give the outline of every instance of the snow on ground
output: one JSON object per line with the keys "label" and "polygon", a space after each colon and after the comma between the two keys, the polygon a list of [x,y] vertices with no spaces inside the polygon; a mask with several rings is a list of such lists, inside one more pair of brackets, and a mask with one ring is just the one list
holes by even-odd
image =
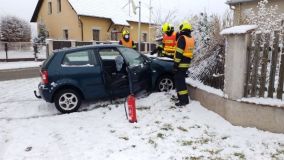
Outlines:
{"label": "snow on ground", "polygon": [[154,93],[145,98],[140,98],[137,102],[138,124],[131,124],[126,120],[124,111],[123,104],[107,104],[107,102],[92,103],[90,102],[83,104],[83,108],[80,112],[64,115],[60,114],[54,109],[53,104],[48,104],[42,100],[38,100],[34,97],[32,92],[36,88],[39,78],[28,79],[0,82],[0,159],[8,160],[27,159],[66,159],[71,160],[84,159],[113,160],[120,159],[124,160],[131,159],[141,159],[146,160],[153,159],[157,160],[174,159],[278,159],[284,159],[284,135],[265,132],[252,128],[245,128],[233,126],[216,114],[203,108],[198,101],[193,101],[187,106],[183,108],[176,108],[170,100],[171,95],[175,92],[167,93]]}
{"label": "snow on ground", "polygon": [[222,97],[224,96],[224,92],[220,89],[218,89],[208,86],[205,85],[201,82],[197,80],[193,80],[192,78],[187,78],[186,81],[186,83],[192,86],[192,87],[196,87],[200,89],[209,92],[207,93],[211,93],[219,96]]}
{"label": "snow on ground", "polygon": [[28,68],[34,67],[38,67],[43,63],[40,61],[37,62],[33,61],[19,61],[17,62],[0,62],[0,70],[13,69]]}

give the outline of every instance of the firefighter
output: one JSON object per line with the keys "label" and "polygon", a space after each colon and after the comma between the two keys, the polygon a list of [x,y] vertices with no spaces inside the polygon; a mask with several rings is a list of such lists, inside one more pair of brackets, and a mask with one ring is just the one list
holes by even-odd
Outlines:
{"label": "firefighter", "polygon": [[188,92],[185,81],[186,75],[186,73],[190,65],[190,63],[193,57],[194,43],[194,38],[191,36],[192,28],[191,24],[187,21],[183,21],[179,28],[180,30],[179,37],[177,41],[176,52],[175,50],[174,59],[174,77],[177,94],[178,98],[178,102],[174,104],[177,106],[184,106],[188,104],[189,103]]}
{"label": "firefighter", "polygon": [[162,27],[163,37],[162,44],[157,47],[157,49],[151,52],[151,55],[158,52],[158,56],[173,58],[175,50],[177,35],[178,34],[174,31],[174,27],[170,24],[168,23],[164,23]]}
{"label": "firefighter", "polygon": [[137,49],[137,48],[133,40],[131,39],[129,31],[125,30],[122,32],[122,38],[119,42],[119,44],[124,46],[128,48],[130,48]]}

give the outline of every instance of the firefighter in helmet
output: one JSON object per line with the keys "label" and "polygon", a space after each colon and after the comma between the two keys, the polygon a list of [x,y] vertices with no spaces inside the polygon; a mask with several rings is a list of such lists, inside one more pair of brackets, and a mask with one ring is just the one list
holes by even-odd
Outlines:
{"label": "firefighter in helmet", "polygon": [[177,34],[174,30],[174,27],[170,24],[168,23],[164,23],[162,27],[163,37],[162,44],[158,46],[156,50],[152,51],[151,54],[158,52],[158,55],[161,56],[172,58],[174,57],[175,48],[176,44]]}
{"label": "firefighter in helmet", "polygon": [[178,102],[174,105],[179,106],[184,106],[188,104],[189,103],[188,92],[185,81],[186,75],[186,73],[190,65],[191,61],[193,57],[193,52],[195,45],[195,41],[191,34],[192,30],[192,25],[187,21],[183,21],[179,28],[180,30],[179,37],[177,41],[177,44],[174,56],[174,77],[177,94],[178,98]]}
{"label": "firefighter in helmet", "polygon": [[125,30],[122,32],[122,37],[120,41],[119,40],[119,44],[124,46],[128,48],[132,48],[135,49],[137,48],[133,40],[131,39],[129,31]]}

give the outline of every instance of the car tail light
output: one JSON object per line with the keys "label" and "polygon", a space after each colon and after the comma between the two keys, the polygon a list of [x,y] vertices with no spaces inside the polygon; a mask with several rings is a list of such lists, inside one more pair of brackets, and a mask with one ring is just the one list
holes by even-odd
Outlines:
{"label": "car tail light", "polygon": [[41,71],[41,75],[42,81],[44,84],[48,84],[48,71]]}

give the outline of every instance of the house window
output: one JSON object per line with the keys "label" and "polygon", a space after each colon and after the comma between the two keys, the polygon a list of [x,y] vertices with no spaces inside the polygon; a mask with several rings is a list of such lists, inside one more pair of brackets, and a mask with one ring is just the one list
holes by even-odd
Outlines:
{"label": "house window", "polygon": [[118,35],[116,30],[115,30],[111,32],[111,40],[116,41],[118,41]]}
{"label": "house window", "polygon": [[147,42],[147,33],[142,33],[142,40],[143,42]]}
{"label": "house window", "polygon": [[64,39],[68,40],[69,36],[68,31],[67,29],[64,29],[63,32]]}
{"label": "house window", "polygon": [[100,41],[100,30],[96,29],[93,29],[93,40],[96,41]]}
{"label": "house window", "polygon": [[60,13],[61,11],[61,0],[57,0],[57,12]]}
{"label": "house window", "polygon": [[48,14],[51,15],[52,13],[52,2],[48,2]]}

